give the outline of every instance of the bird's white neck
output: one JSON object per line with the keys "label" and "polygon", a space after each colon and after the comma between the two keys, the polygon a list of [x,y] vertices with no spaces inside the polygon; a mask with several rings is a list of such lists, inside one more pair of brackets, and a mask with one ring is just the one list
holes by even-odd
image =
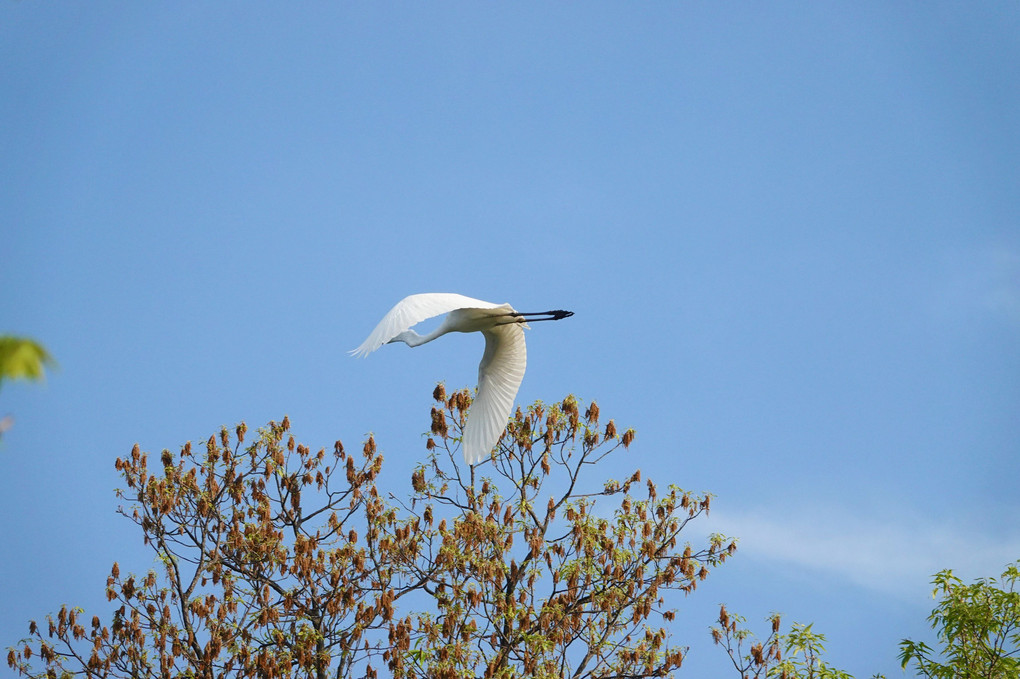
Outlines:
{"label": "bird's white neck", "polygon": [[[459,309],[449,312],[440,325],[433,331],[423,336],[412,330],[407,330],[400,333],[388,342],[403,342],[412,347],[422,345],[450,332],[465,332],[481,331],[493,326],[492,316],[485,314],[478,316],[474,315],[463,309]],[[521,322],[514,318],[513,322]]]}
{"label": "bird's white neck", "polygon": [[421,335],[413,330],[407,330],[400,333],[388,342],[390,343],[399,342],[403,342],[411,347],[419,346],[435,339],[448,332],[447,324],[443,323],[433,331],[425,335]]}

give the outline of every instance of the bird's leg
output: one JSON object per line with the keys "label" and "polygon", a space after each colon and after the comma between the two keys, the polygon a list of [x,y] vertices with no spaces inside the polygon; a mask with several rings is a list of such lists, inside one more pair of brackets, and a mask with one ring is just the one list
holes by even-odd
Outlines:
{"label": "bird's leg", "polygon": [[563,310],[552,310],[541,312],[513,312],[512,315],[525,317],[528,322],[546,320],[560,320],[574,315],[575,312]]}
{"label": "bird's leg", "polygon": [[510,312],[507,314],[509,318],[505,323],[528,323],[542,321],[560,320],[574,315],[574,312],[563,310],[551,310],[542,312]]}

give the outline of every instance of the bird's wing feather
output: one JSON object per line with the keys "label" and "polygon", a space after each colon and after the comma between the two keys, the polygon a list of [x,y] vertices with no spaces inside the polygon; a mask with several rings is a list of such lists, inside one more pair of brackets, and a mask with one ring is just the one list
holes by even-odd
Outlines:
{"label": "bird's wing feather", "polygon": [[421,321],[461,308],[495,308],[502,305],[495,304],[453,293],[423,293],[409,296],[400,301],[387,313],[368,337],[360,346],[348,353],[358,357],[364,357],[392,339],[398,334],[407,330]]}
{"label": "bird's wing feather", "polygon": [[485,350],[480,364],[477,394],[470,408],[463,435],[462,446],[465,460],[470,466],[487,459],[506,427],[514,401],[526,368],[526,348],[522,324],[512,323],[493,327],[483,331],[486,341]]}

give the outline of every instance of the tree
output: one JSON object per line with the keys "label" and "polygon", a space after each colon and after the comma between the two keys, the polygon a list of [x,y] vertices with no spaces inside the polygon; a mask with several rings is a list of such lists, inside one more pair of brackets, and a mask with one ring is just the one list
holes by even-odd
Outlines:
{"label": "tree", "polygon": [[551,406],[539,402],[515,413],[490,465],[459,468],[459,439],[471,399],[466,390],[447,395],[441,384],[435,391],[426,461],[411,472],[411,493],[389,496],[378,488],[383,460],[370,436],[358,456],[348,454],[338,440],[330,453],[295,443],[288,420],[270,424],[245,448],[246,425],[211,436],[200,453],[186,443],[178,456],[164,450],[154,471],[138,447],[116,464],[127,485],[118,495],[135,504],[120,511],[137,525],[160,565],[143,576],[123,574],[115,562],[106,587],[114,608],[110,622],[66,606],[43,627],[31,622],[28,637],[8,653],[8,665],[24,676],[191,677],[375,677],[382,666],[393,677],[663,677],[680,666],[686,649],[674,643],[667,628],[676,598],[691,591],[736,549],[734,543],[718,535],[697,550],[679,538],[688,523],[709,510],[711,499],[670,487],[661,494],[636,471],[624,481],[590,482],[595,465],[634,441],[634,431],[619,432],[612,420],[602,428],[594,401],[584,411],[573,396]]}
{"label": "tree", "polygon": [[913,661],[915,670],[921,675],[935,679],[949,678],[974,679],[1014,679],[1020,676],[1020,592],[1016,591],[1020,574],[1019,561],[1005,568],[999,581],[993,578],[979,579],[968,585],[954,575],[951,570],[942,570],[934,576],[933,598],[940,599],[928,619],[935,630],[941,648],[937,651],[924,643],[907,639],[901,642],[900,660],[904,668]]}
{"label": "tree", "polygon": [[741,616],[729,613],[725,606],[721,606],[718,621],[719,626],[710,628],[714,644],[724,646],[734,667],[743,679],[761,679],[765,677],[781,679],[854,679],[851,675],[828,664],[823,660],[825,636],[812,630],[812,624],[793,623],[791,630],[781,634],[781,615],[774,613],[768,617],[771,632],[763,641],[759,641],[750,630],[742,627],[745,620]]}

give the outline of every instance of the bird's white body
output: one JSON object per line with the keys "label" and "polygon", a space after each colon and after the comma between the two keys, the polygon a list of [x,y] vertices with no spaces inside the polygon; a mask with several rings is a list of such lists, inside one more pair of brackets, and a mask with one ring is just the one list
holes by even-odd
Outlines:
{"label": "bird's white body", "polygon": [[[481,332],[485,338],[485,348],[479,368],[477,394],[471,407],[463,434],[462,447],[465,460],[469,465],[477,464],[487,458],[503,433],[526,368],[526,350],[524,337],[527,315],[518,313],[508,304],[496,304],[452,293],[426,293],[407,296],[388,312],[361,346],[350,353],[362,358],[386,343],[403,342],[413,347],[426,343],[450,332]],[[409,328],[419,322],[445,313],[449,314],[435,331],[421,336]],[[556,311],[539,314],[553,318],[537,318],[533,320],[552,320],[569,316],[571,312]]]}

